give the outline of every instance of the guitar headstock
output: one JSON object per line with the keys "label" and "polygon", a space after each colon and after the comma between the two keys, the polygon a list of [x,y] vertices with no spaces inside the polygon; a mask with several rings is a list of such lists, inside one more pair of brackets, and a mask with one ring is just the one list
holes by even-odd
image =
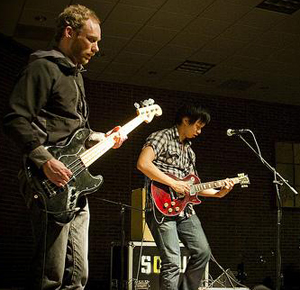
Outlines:
{"label": "guitar headstock", "polygon": [[145,100],[139,104],[137,103],[134,104],[137,109],[137,113],[139,116],[141,118],[147,123],[151,122],[154,117],[154,116],[158,116],[162,115],[162,110],[160,106],[156,104],[154,104],[154,100],[152,99],[147,99],[149,100]]}
{"label": "guitar headstock", "polygon": [[247,174],[246,176],[244,173],[242,173],[238,174],[238,176],[239,182],[242,188],[247,187],[248,187],[249,183],[250,185],[250,181]]}

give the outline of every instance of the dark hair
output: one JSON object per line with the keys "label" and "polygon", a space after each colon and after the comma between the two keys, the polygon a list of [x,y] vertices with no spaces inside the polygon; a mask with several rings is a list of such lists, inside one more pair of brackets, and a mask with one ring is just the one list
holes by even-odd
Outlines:
{"label": "dark hair", "polygon": [[203,107],[200,105],[195,104],[191,103],[187,103],[180,107],[177,112],[175,118],[175,122],[176,126],[181,124],[184,117],[188,117],[189,121],[189,124],[193,124],[197,121],[200,120],[202,123],[207,124],[210,122],[210,115],[208,111]]}
{"label": "dark hair", "polygon": [[59,42],[63,35],[63,30],[64,32],[65,27],[70,26],[75,30],[78,31],[82,28],[86,21],[91,18],[100,24],[100,20],[99,19],[94,11],[84,6],[79,4],[74,4],[76,5],[71,5],[64,9],[64,11],[58,16],[57,20],[55,40]]}

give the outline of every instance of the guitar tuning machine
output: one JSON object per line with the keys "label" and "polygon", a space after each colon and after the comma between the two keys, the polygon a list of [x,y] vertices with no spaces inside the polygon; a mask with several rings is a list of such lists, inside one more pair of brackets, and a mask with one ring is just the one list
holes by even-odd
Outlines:
{"label": "guitar tuning machine", "polygon": [[153,105],[154,104],[154,100],[150,98],[148,100],[148,105]]}
{"label": "guitar tuning machine", "polygon": [[141,108],[140,107],[140,103],[139,105],[136,101],[134,104],[134,107],[137,109]]}
{"label": "guitar tuning machine", "polygon": [[154,100],[150,98],[147,100],[145,100],[141,102],[141,106],[144,107],[146,107],[154,104]]}

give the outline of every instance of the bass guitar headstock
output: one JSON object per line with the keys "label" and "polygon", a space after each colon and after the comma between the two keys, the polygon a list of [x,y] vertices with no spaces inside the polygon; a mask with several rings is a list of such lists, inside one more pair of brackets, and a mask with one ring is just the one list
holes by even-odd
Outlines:
{"label": "bass guitar headstock", "polygon": [[139,103],[135,103],[134,106],[136,107],[137,111],[137,113],[141,119],[142,118],[146,123],[150,123],[154,117],[154,116],[158,116],[162,115],[162,110],[160,106],[156,104],[154,104],[154,100],[152,99],[147,99],[149,100],[145,100]]}

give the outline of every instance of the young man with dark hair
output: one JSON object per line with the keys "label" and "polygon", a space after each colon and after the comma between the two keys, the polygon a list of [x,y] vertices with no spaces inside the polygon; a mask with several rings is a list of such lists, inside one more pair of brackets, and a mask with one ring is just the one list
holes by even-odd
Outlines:
{"label": "young man with dark hair", "polygon": [[[161,261],[160,284],[161,290],[197,290],[202,280],[206,265],[210,258],[210,248],[200,222],[193,208],[192,204],[189,203],[182,212],[175,216],[164,215],[155,208],[154,202],[151,197],[149,186],[151,181],[155,181],[165,185],[172,189],[176,194],[183,195],[188,194],[190,190],[190,183],[181,180],[189,174],[197,174],[195,166],[196,162],[195,154],[191,147],[191,139],[196,138],[210,121],[210,114],[200,106],[189,104],[185,104],[178,111],[175,118],[175,126],[151,134],[147,139],[140,154],[137,164],[138,169],[147,176],[146,186],[148,190],[148,204],[149,210],[146,214],[146,220],[160,253]],[[231,191],[234,184],[231,180],[226,180],[224,185],[220,190],[210,189],[203,190],[200,195],[208,197],[223,197]],[[180,248],[179,239],[189,251],[190,257],[187,267],[180,285],[179,286],[180,264]],[[171,174],[178,179],[175,179],[166,174]]]}
{"label": "young man with dark hair", "polygon": [[[9,106],[9,112],[4,119],[4,130],[8,136],[15,140],[26,157],[42,171],[52,187],[64,188],[73,176],[72,168],[68,168],[64,163],[54,157],[46,146],[64,146],[78,129],[83,128],[90,130],[89,143],[103,140],[105,134],[93,132],[89,129],[88,118],[88,107],[86,101],[83,80],[81,73],[84,67],[99,50],[98,46],[101,36],[100,21],[93,11],[81,5],[71,5],[60,14],[57,20],[57,31],[56,35],[57,47],[48,51],[37,51],[30,56],[30,62],[20,75],[11,96]],[[58,221],[56,215],[48,212],[42,196],[33,187],[23,169],[19,175],[21,189],[27,205],[30,210],[36,247],[36,251],[32,265],[32,280],[28,286],[29,290],[52,289],[84,289],[88,278],[88,233],[90,213],[87,199],[85,195],[79,195],[71,221],[64,223]],[[116,136],[114,148],[118,148],[127,137],[120,134]]]}

